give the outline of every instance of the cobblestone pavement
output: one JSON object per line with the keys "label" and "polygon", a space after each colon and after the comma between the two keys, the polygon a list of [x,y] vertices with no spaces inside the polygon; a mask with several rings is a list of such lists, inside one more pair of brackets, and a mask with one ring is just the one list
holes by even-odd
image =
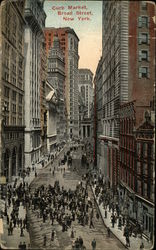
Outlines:
{"label": "cobblestone pavement", "polygon": [[[44,249],[43,244],[43,238],[45,234],[47,236],[47,240],[46,249],[57,250],[67,250],[72,249],[72,243],[75,238],[81,236],[83,239],[85,247],[89,250],[92,249],[91,244],[92,241],[95,237],[97,244],[95,249],[104,250],[112,249],[116,250],[121,249],[126,249],[118,240],[118,239],[112,236],[108,239],[106,229],[101,218],[97,219],[94,217],[93,224],[94,222],[94,228],[89,229],[89,226],[82,226],[75,220],[72,224],[74,231],[74,239],[71,236],[71,229],[65,232],[62,232],[62,227],[55,221],[53,226],[50,221],[51,220],[47,220],[44,224],[41,217],[40,219],[36,211],[30,210],[28,212],[28,218],[30,225],[30,232],[31,248],[36,249]],[[65,173],[61,173],[61,169],[56,167],[59,165],[57,160],[53,165],[57,169],[54,176],[51,173],[50,169],[52,166],[50,165],[39,173],[37,178],[32,182],[31,186],[32,190],[43,184],[47,187],[50,183],[52,186],[57,179],[61,185],[59,186],[64,186],[65,189],[69,189],[75,190],[76,186],[81,179],[81,176],[75,171],[73,171],[67,167],[67,165],[62,166],[63,169],[65,166]],[[89,186],[88,194],[91,200],[94,202],[93,194]],[[51,232],[53,228],[56,232],[54,241],[51,241]],[[97,210],[96,203],[94,203],[94,207],[95,215]]]}

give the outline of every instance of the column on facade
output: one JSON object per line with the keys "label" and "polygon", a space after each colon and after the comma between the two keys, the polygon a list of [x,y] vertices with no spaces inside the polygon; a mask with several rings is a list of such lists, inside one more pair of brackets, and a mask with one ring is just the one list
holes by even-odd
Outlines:
{"label": "column on facade", "polygon": [[85,127],[85,132],[87,138],[88,136],[87,126],[87,124]]}
{"label": "column on facade", "polygon": [[8,176],[8,182],[12,181],[11,180],[12,174],[12,155],[10,152],[9,163]]}
{"label": "column on facade", "polygon": [[19,165],[19,159],[18,158],[19,154],[17,149],[16,156],[16,171],[15,176],[19,175],[18,174],[19,168],[18,163]]}
{"label": "column on facade", "polygon": [[85,132],[85,126],[83,124],[83,138],[85,138],[86,137]]}
{"label": "column on facade", "polygon": [[90,137],[90,125],[87,126],[88,133],[88,137]]}

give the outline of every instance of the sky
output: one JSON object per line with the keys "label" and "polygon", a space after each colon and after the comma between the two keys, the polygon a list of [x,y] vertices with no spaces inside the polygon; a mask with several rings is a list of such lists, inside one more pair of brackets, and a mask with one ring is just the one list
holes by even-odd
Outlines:
{"label": "sky", "polygon": [[[44,9],[47,16],[46,19],[46,27],[56,27],[54,28],[63,27],[68,27],[73,28],[79,38],[79,57],[80,55],[79,64],[79,68],[86,68],[90,69],[94,73],[95,73],[98,63],[102,53],[101,49],[102,47],[102,1],[87,1],[75,0],[67,1],[49,0],[45,0],[44,5]],[[70,18],[70,20],[65,20],[66,18]],[[78,9],[70,9],[75,7]],[[82,20],[83,17],[86,20]]]}

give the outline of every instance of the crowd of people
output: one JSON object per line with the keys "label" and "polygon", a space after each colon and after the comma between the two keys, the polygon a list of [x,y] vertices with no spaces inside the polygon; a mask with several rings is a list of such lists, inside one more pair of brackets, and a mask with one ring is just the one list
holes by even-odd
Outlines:
{"label": "crowd of people", "polygon": [[[118,227],[121,231],[123,226],[123,236],[125,236],[126,244],[127,247],[130,247],[130,236],[137,237],[138,234],[142,239],[142,233],[143,231],[141,225],[137,222],[134,224],[130,223],[129,217],[124,215],[121,211],[119,206],[118,203],[117,192],[115,196],[112,191],[111,193],[110,190],[106,184],[105,182],[104,184],[101,178],[95,181],[95,178],[92,178],[93,182],[92,183],[95,188],[95,195],[98,201],[99,205],[101,205],[102,203],[104,210],[105,208],[105,218],[107,218],[107,208],[110,213],[111,211],[111,221],[112,227],[113,229],[116,223]],[[142,242],[140,247],[141,249],[144,247]]]}
{"label": "crowd of people", "polygon": [[[6,219],[8,230],[8,236],[10,236],[14,235],[14,232],[15,228],[19,228],[20,230],[20,237],[23,237],[24,235],[25,230],[29,231],[28,230],[28,219],[26,213],[24,218],[20,217],[19,209],[21,204],[25,209],[26,205],[26,204],[29,198],[29,191],[30,191],[28,183],[22,182],[19,184],[17,184],[17,178],[16,178],[13,185],[8,185],[7,190],[7,195],[5,205],[4,215],[2,215],[6,217]],[[24,241],[22,244],[22,241],[19,245],[19,249],[26,249],[26,244]]]}
{"label": "crowd of people", "polygon": [[[20,228],[20,236],[24,237],[25,230],[29,231],[29,225],[27,216],[26,214],[24,219],[20,218],[19,211],[20,204],[22,204],[24,208],[31,209],[37,218],[42,218],[42,224],[50,220],[52,227],[56,221],[62,228],[62,232],[71,231],[71,238],[75,238],[73,227],[73,223],[76,219],[81,226],[89,226],[90,228],[94,228],[94,216],[99,217],[98,211],[95,216],[94,213],[93,204],[88,195],[88,185],[91,180],[95,188],[95,194],[98,199],[99,206],[102,203],[105,210],[105,218],[107,218],[107,207],[112,214],[111,218],[112,228],[118,223],[118,228],[122,229],[124,226],[124,234],[126,241],[126,246],[130,248],[130,240],[129,238],[132,234],[135,238],[138,233],[142,234],[139,224],[132,226],[127,218],[121,214],[120,208],[117,202],[114,201],[113,193],[108,188],[106,184],[104,184],[99,178],[95,183],[95,178],[89,174],[86,174],[85,182],[81,181],[77,184],[75,190],[67,189],[60,185],[59,181],[55,181],[54,185],[49,184],[48,186],[42,185],[37,188],[32,190],[30,185],[23,180],[18,186],[16,178],[13,185],[8,185],[7,192],[7,198],[4,215],[7,219],[8,231],[8,236],[13,235],[14,229],[16,227]],[[72,159],[70,155],[70,151],[69,150],[62,160],[58,161],[58,165],[60,168],[61,172],[65,173],[65,168],[60,165],[67,163],[68,167],[72,165]],[[85,249],[82,237],[78,237],[74,242],[72,246],[73,250]],[[51,237],[49,240],[46,235],[43,236],[43,246],[46,247],[48,241],[54,241],[56,233],[53,226],[51,232]],[[19,244],[19,249],[26,249],[26,243],[24,242]],[[96,241],[94,238],[91,244],[92,249],[96,249]],[[50,166],[50,171],[55,175],[55,167]],[[48,160],[54,161],[55,156],[49,156]],[[25,174],[29,176],[31,170],[28,168]],[[107,231],[109,237],[110,235],[110,229],[108,226]],[[35,172],[35,176],[37,176],[35,166],[32,170]],[[12,208],[11,214],[7,212]],[[143,244],[140,248],[144,248]]]}
{"label": "crowd of people", "polygon": [[[64,187],[59,184],[59,181],[55,181],[54,185],[49,185],[46,187],[42,185],[34,190],[29,198],[28,205],[29,209],[32,209],[38,218],[41,217],[44,224],[48,220],[50,220],[52,226],[55,220],[62,228],[62,232],[66,231],[70,228],[72,228],[72,224],[76,219],[79,224],[84,226],[88,225],[90,228],[94,227],[93,220],[94,213],[93,210],[93,205],[89,197],[88,198],[88,194],[87,187],[88,183],[87,181],[84,187],[82,181],[78,183],[75,190],[70,189],[66,190]],[[44,245],[46,244],[44,239]]]}

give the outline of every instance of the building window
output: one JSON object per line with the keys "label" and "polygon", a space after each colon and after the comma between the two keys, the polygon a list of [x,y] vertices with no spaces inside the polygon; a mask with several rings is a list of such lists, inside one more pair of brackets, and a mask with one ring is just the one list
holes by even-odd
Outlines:
{"label": "building window", "polygon": [[138,27],[141,28],[148,28],[149,26],[149,17],[147,16],[140,16],[138,19]]}
{"label": "building window", "polygon": [[14,104],[12,104],[12,112],[15,113],[16,113],[16,105]]}
{"label": "building window", "polygon": [[4,87],[4,96],[8,98],[9,98],[9,88],[8,87]]}
{"label": "building window", "polygon": [[16,92],[14,91],[12,91],[12,100],[16,101]]}
{"label": "building window", "polygon": [[147,157],[148,145],[147,143],[143,143],[143,157]]}
{"label": "building window", "polygon": [[12,117],[12,125],[16,125],[16,117]]}
{"label": "building window", "polygon": [[140,1],[142,11],[143,10],[147,10],[147,2],[143,1]]}
{"label": "building window", "polygon": [[147,67],[139,67],[139,78],[149,78],[149,68]]}
{"label": "building window", "polygon": [[20,93],[19,96],[19,103],[22,104],[23,97]]}
{"label": "building window", "polygon": [[147,50],[142,50],[140,51],[139,52],[139,61],[143,61],[141,60],[145,61],[149,61],[149,51]]}
{"label": "building window", "polygon": [[150,38],[149,34],[147,33],[139,33],[139,44],[149,44]]}

